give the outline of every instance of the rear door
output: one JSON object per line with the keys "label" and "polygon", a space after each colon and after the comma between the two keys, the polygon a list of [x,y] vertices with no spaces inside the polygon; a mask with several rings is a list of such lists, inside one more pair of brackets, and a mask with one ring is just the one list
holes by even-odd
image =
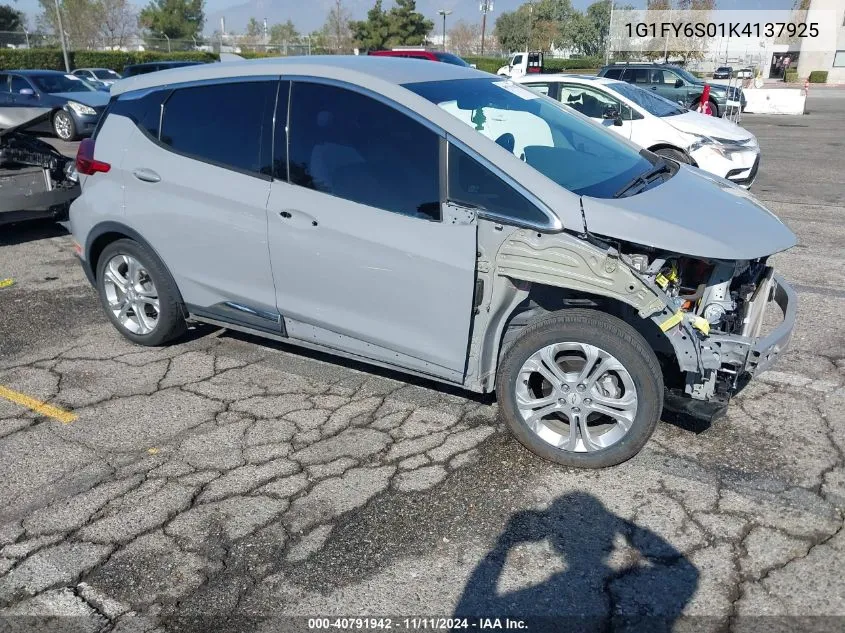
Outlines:
{"label": "rear door", "polygon": [[[458,381],[462,380],[466,362],[474,284],[476,252],[476,221],[465,213],[462,221],[444,214],[440,157],[444,141],[439,134],[420,122],[415,115],[349,87],[297,80],[292,86],[289,115],[281,106],[276,120],[289,120],[289,138],[277,124],[275,168],[267,214],[270,249],[279,308],[291,337],[331,346],[363,357]],[[289,148],[289,161],[284,161],[283,149]]]}
{"label": "rear door", "polygon": [[[282,329],[275,307],[275,296],[266,237],[266,206],[270,188],[273,116],[279,85],[278,78],[252,77],[172,87],[143,126],[133,132],[123,163],[127,222],[149,241],[170,269],[190,310],[199,315],[279,333]],[[155,114],[161,114],[160,131]]]}

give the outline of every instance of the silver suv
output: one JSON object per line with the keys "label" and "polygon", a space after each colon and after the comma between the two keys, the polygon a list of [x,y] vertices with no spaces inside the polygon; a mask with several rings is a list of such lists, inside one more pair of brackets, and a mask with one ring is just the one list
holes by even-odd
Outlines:
{"label": "silver suv", "polygon": [[[496,391],[502,416],[519,440],[539,455],[570,466],[603,467],[627,460],[643,447],[661,416],[664,399],[698,415],[712,415],[754,375],[771,365],[790,339],[797,305],[791,288],[767,265],[767,256],[795,245],[795,236],[751,195],[728,182],[640,149],[560,104],[503,79],[460,66],[378,57],[312,57],[200,66],[157,73],[119,82],[95,138],[80,145],[78,162],[84,192],[70,210],[78,254],[110,320],[125,337],[141,345],[161,345],[179,338],[190,322],[206,322],[381,365],[480,392]],[[784,312],[779,324],[761,335],[764,313],[772,301]]]}

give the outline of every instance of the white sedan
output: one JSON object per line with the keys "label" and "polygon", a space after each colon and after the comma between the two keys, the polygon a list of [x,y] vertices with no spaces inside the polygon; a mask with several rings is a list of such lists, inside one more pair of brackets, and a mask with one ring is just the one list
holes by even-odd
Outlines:
{"label": "white sedan", "polygon": [[753,134],[729,121],[691,111],[654,93],[625,82],[593,76],[561,75],[529,75],[515,80],[565,104],[606,126],[637,144],[658,154],[677,161],[693,165],[748,189],[757,175],[760,159],[760,148]]}

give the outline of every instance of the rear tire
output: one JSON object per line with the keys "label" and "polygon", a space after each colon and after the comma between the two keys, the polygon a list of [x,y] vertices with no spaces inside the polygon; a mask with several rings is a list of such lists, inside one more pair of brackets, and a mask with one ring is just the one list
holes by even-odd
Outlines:
{"label": "rear tire", "polygon": [[541,457],[565,466],[585,468],[601,468],[619,464],[636,455],[650,438],[662,413],[663,399],[663,378],[659,363],[653,351],[638,332],[619,318],[595,310],[567,309],[547,316],[526,327],[504,354],[498,370],[496,386],[500,410],[509,428],[523,445]]}
{"label": "rear tire", "polygon": [[181,336],[187,329],[182,308],[181,296],[171,276],[161,261],[150,250],[130,239],[122,239],[109,244],[102,252],[97,263],[96,284],[101,303],[109,319],[122,335],[136,344],[147,346],[161,346]]}

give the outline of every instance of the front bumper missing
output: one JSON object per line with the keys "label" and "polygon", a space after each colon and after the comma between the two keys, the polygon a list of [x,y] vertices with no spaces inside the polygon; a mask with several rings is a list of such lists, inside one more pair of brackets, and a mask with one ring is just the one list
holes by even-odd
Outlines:
{"label": "front bumper missing", "polygon": [[[771,269],[767,268],[761,279],[744,315],[742,332],[738,334],[714,334],[699,337],[695,343],[698,368],[687,372],[686,394],[696,400],[708,401],[717,398],[729,397],[743,388],[749,380],[770,368],[788,345],[793,333],[797,311],[797,295],[789,284]],[[760,336],[770,302],[776,303],[783,312],[783,320],[768,334]],[[687,331],[692,334],[691,328]]]}
{"label": "front bumper missing", "polygon": [[[759,296],[766,301],[758,301],[762,306],[754,321],[747,324],[752,328],[749,332],[755,339],[746,360],[745,371],[751,375],[758,375],[772,366],[778,357],[787,347],[792,338],[797,312],[797,295],[790,285],[778,274],[773,273],[766,278],[765,293]],[[769,301],[774,301],[780,308],[784,315],[783,321],[770,333],[763,337],[758,337]],[[752,312],[757,306],[756,296],[752,306]],[[761,286],[757,292],[763,291],[765,287]]]}

